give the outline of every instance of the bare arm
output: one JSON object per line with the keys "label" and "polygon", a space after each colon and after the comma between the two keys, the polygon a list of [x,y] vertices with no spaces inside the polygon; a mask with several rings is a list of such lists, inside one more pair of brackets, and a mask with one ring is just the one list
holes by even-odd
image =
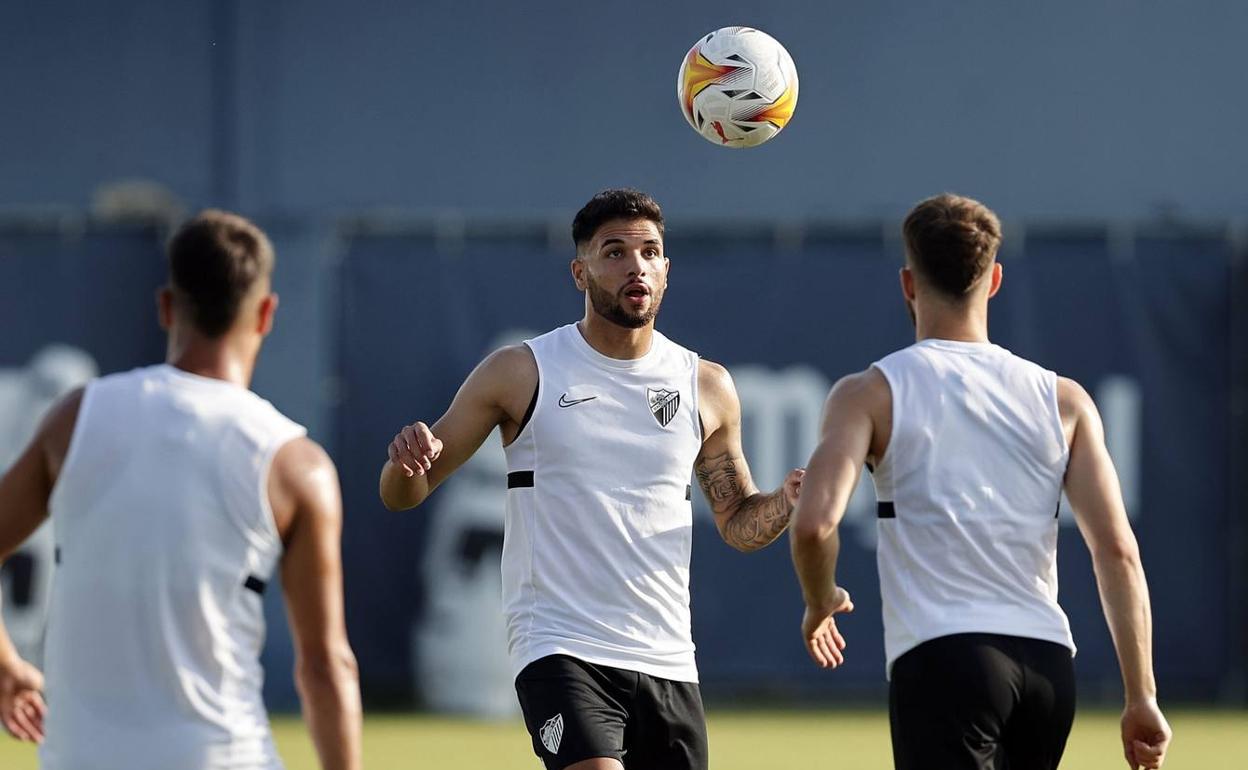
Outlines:
{"label": "bare arm", "polygon": [[808,651],[818,665],[832,668],[843,662],[844,641],[836,627],[833,615],[853,609],[847,592],[836,584],[835,572],[839,551],[838,529],[864,464],[872,454],[877,419],[872,412],[890,407],[888,387],[881,374],[872,369],[842,379],[832,389],[825,406],[821,440],[810,459],[790,538],[793,559],[806,606],[803,622],[803,635]]}
{"label": "bare arm", "polygon": [[468,376],[445,414],[431,427],[420,421],[402,428],[388,447],[389,457],[381,472],[380,497],[388,509],[397,511],[419,506],[433,490],[473,455],[495,427],[504,426],[504,440],[513,439],[538,383],[537,363],[527,346],[519,345],[501,349],[490,355]]}
{"label": "bare arm", "polygon": [[1102,422],[1093,400],[1079,384],[1066,378],[1059,379],[1059,405],[1071,450],[1064,486],[1078,525],[1091,554],[1102,604],[1115,647],[1124,683],[1126,706],[1123,719],[1124,752],[1130,766],[1160,767],[1170,738],[1170,729],[1156,704],[1156,688],[1152,664],[1152,621],[1148,591],[1137,543],[1127,517],[1117,476],[1106,446]]}
{"label": "bare arm", "polygon": [[701,360],[699,375],[700,410],[706,432],[701,451],[695,463],[695,475],[713,511],[716,525],[724,541],[738,550],[745,552],[757,550],[773,542],[788,526],[801,481],[802,471],[793,471],[780,488],[771,493],[761,493],[754,484],[741,447],[741,416],[739,399],[727,370],[715,363]]}
{"label": "bare arm", "polygon": [[[50,410],[26,448],[0,480],[0,562],[8,558],[48,517],[48,501],[68,448],[84,391],[80,388],[67,395]],[[43,720],[46,710],[42,697],[43,679],[40,671],[20,658],[0,618],[0,720],[13,737],[41,743],[43,736]]]}
{"label": "bare arm", "polygon": [[269,483],[270,497],[285,545],[281,566],[282,583],[296,654],[296,679],[306,722],[324,770],[357,770],[362,767],[361,748],[362,711],[357,667],[345,627],[341,557],[342,503],[335,466],[320,446],[307,438],[290,441],[275,457]]}

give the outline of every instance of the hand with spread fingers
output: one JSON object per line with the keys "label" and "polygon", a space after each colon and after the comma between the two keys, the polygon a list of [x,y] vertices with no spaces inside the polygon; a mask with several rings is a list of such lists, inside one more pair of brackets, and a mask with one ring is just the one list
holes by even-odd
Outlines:
{"label": "hand with spread fingers", "polygon": [[852,612],[854,606],[848,592],[838,586],[835,590],[834,601],[830,606],[823,608],[806,608],[802,623],[802,636],[807,649],[814,662],[822,668],[836,668],[844,663],[844,652],[846,642],[836,625],[835,614]]}
{"label": "hand with spread fingers", "polygon": [[0,721],[11,735],[19,740],[37,743],[42,743],[44,736],[43,724],[46,711],[46,705],[41,694],[44,681],[42,673],[31,664],[14,655],[0,666]]}
{"label": "hand with spread fingers", "polygon": [[443,443],[435,437],[427,425],[422,422],[417,422],[401,429],[388,447],[389,458],[392,463],[402,468],[405,475],[410,477],[427,473],[442,451]]}

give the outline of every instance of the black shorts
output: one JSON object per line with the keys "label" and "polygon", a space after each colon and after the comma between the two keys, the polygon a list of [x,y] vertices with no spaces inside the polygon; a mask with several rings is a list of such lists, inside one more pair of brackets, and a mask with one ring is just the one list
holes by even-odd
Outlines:
{"label": "black shorts", "polygon": [[1058,767],[1073,720],[1075,708],[1075,689],[1072,657],[1069,648],[1049,641],[992,634],[958,634],[930,640],[901,655],[893,664],[890,686],[890,722],[895,767],[899,770],[926,768],[945,770],[1048,770]]}
{"label": "black shorts", "polygon": [[516,690],[535,752],[549,770],[560,770],[577,762],[597,757],[615,758],[630,770],[707,770],[708,751],[704,712],[698,684],[672,681],[622,669],[592,664],[562,654],[542,658],[526,666],[516,678]]}

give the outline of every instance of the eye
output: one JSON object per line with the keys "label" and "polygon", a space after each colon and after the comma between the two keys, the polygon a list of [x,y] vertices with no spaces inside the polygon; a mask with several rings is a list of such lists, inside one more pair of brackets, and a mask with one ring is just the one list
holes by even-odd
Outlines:
{"label": "eye", "polygon": [[612,249],[606,253],[606,256],[613,259],[618,258],[623,255],[621,249]]}
{"label": "eye", "polygon": [[643,252],[647,258],[656,258],[660,256],[657,249],[652,248],[648,248]]}

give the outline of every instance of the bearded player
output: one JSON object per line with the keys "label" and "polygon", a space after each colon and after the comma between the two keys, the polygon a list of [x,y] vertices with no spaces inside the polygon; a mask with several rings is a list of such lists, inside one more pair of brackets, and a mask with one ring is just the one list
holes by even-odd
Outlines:
{"label": "bearded player", "polygon": [[496,351],[469,375],[446,413],[430,427],[419,421],[402,429],[392,442],[380,482],[381,498],[392,511],[414,507],[474,453],[493,429],[501,428],[509,470],[503,565],[504,604],[517,691],[535,751],[549,770],[706,769],[707,741],[690,625],[689,564],[693,525],[689,479],[695,470],[724,541],[744,552],[771,544],[787,527],[803,472],[791,471],[780,489],[765,495],[754,486],[741,447],[739,400],[727,371],[674,343],[654,328],[670,274],[659,205],[645,193],[616,189],[595,195],[574,218],[572,278],[585,297],[584,318],[521,344]]}

